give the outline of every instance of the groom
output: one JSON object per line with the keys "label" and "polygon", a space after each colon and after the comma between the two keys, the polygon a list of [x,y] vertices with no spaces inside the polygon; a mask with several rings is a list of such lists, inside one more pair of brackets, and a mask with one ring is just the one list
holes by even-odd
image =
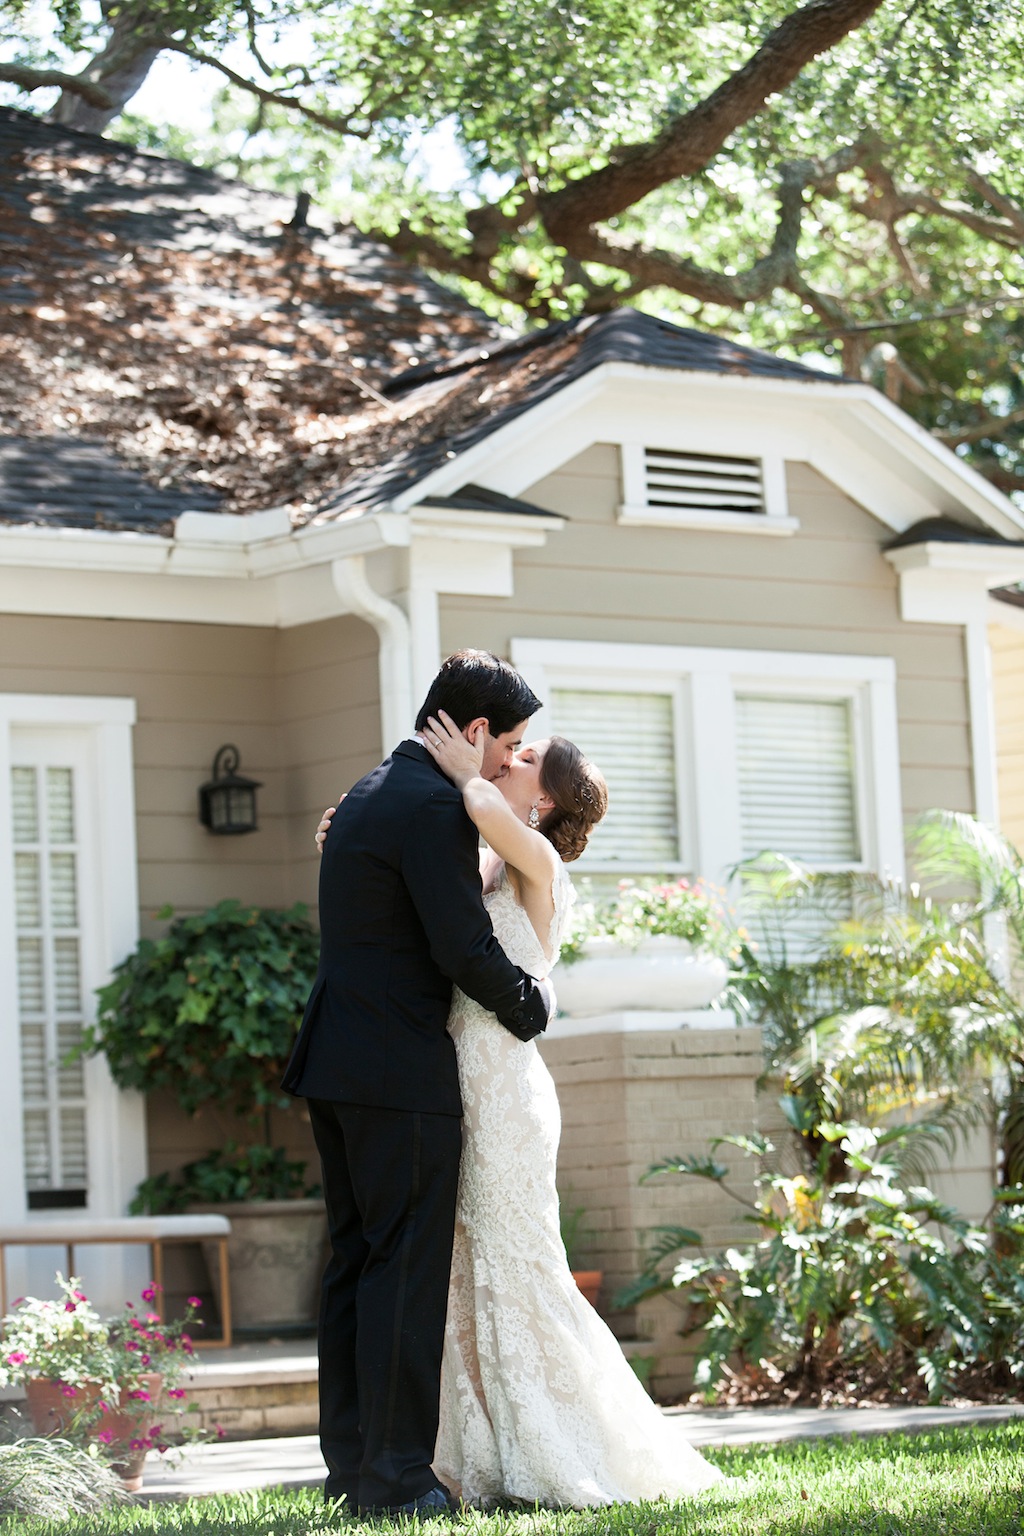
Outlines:
{"label": "groom", "polygon": [[[410,738],[346,794],[323,848],[320,887],[321,952],[318,974],[283,1084],[286,1091],[306,1098],[322,1165],[332,1253],[324,1277],[319,1326],[321,1444],[328,1471],[324,1494],[364,1511],[423,1513],[448,1508],[447,1496],[430,1470],[438,1424],[440,1372],[461,1143],[461,1103],[454,1045],[446,1031],[453,982],[490,1012],[513,1034],[525,1041],[544,1031],[553,1005],[550,989],[512,964],[497,943],[482,899],[476,833],[458,793],[418,741]],[[417,733],[444,709],[468,738],[485,726],[484,778],[503,778],[538,701],[514,667],[487,652],[466,650],[447,658],[416,719]]]}

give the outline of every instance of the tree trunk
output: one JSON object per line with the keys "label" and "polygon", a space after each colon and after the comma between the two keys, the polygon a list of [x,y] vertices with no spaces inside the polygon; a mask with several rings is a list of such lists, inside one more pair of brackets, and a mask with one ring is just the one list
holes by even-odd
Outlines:
{"label": "tree trunk", "polygon": [[158,31],[157,18],[143,8],[126,5],[115,13],[108,42],[82,72],[82,78],[101,86],[111,97],[110,107],[100,107],[90,104],[74,91],[63,90],[50,114],[51,121],[82,131],[101,134],[143,84],[162,47],[152,40]]}

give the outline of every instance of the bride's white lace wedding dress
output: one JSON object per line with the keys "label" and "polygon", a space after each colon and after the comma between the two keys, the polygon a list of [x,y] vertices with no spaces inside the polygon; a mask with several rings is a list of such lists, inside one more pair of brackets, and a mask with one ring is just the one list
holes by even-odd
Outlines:
{"label": "bride's white lace wedding dress", "polygon": [[[561,1239],[555,1172],[561,1118],[554,1084],[534,1042],[520,1043],[477,1003],[456,990],[448,1026],[456,1044],[465,1118],[455,1241],[441,1381],[441,1413],[434,1469],[440,1480],[469,1503],[509,1497],[550,1505],[581,1507],[693,1494],[720,1480],[721,1474],[687,1443],[679,1427],[663,1416],[635,1376],[615,1339],[572,1280]],[[510,959],[537,977],[547,975],[560,944],[575,895],[566,870],[560,867],[554,883],[555,910],[546,954],[504,871],[494,891],[485,897],[497,937]]]}

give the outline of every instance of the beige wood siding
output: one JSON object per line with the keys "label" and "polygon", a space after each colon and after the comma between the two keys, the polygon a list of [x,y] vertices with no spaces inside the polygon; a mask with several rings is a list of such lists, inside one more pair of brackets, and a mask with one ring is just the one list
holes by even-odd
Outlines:
{"label": "beige wood siding", "polygon": [[[195,912],[225,897],[278,908],[303,899],[315,919],[318,865],[312,839],[321,810],[379,759],[380,731],[377,698],[377,637],[371,628],[356,618],[342,617],[290,631],[220,626],[0,616],[0,692],[123,696],[136,699],[138,719],[133,738],[142,932],[151,935],[161,928],[154,914],[167,902],[179,913]],[[223,1142],[252,1133],[227,1107],[189,1119],[159,1094],[146,1103],[150,1173],[174,1169]],[[197,822],[197,789],[210,775],[213,753],[227,741],[239,746],[243,772],[259,781],[259,831],[244,837],[214,838]],[[296,1106],[275,1126],[275,1138],[301,1156],[313,1152],[304,1106]]]}
{"label": "beige wood siding", "polygon": [[1010,841],[1019,849],[1024,850],[1024,631],[994,623],[989,630],[992,664],[993,694],[998,772],[998,788],[1001,828]]}
{"label": "beige wood siding", "polygon": [[615,522],[620,497],[618,448],[596,444],[565,466],[521,493],[524,498],[569,518],[563,531],[551,533],[544,548],[516,552],[515,597],[505,600],[445,597],[441,601],[443,650],[476,644],[507,656],[513,636],[893,656],[897,669],[903,801],[908,818],[934,805],[969,811],[973,808],[969,723],[963,638],[960,627],[903,623],[899,616],[897,575],[880,553],[890,531],[806,464],[788,465],[789,507],[802,526],[792,538],[661,528],[626,528]]}

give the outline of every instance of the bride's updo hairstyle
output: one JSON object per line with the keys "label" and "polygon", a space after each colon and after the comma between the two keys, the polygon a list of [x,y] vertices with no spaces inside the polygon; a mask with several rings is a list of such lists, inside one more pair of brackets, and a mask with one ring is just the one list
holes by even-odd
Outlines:
{"label": "bride's updo hairstyle", "polygon": [[554,802],[554,808],[544,815],[540,829],[552,844],[562,861],[567,863],[578,859],[584,851],[592,830],[606,814],[608,803],[608,790],[603,776],[572,742],[558,735],[551,737],[541,762],[539,779],[542,789]]}

